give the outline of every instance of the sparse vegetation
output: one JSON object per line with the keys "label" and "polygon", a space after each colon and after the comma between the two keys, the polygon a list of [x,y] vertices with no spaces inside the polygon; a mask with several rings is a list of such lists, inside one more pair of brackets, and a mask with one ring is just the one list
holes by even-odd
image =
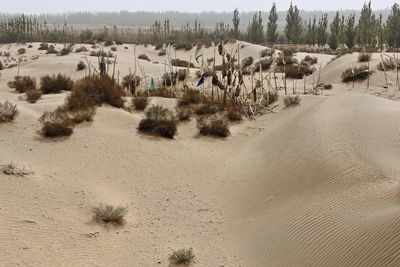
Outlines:
{"label": "sparse vegetation", "polygon": [[17,105],[12,103],[8,101],[4,101],[6,102],[0,102],[0,123],[9,122],[14,120],[18,113],[17,106]]}
{"label": "sparse vegetation", "polygon": [[138,59],[147,60],[145,61],[150,61],[149,57],[145,54],[142,54],[138,56]]}
{"label": "sparse vegetation", "polygon": [[188,68],[193,68],[195,67],[193,63],[183,60],[179,59],[172,59],[171,61],[171,65],[181,67],[186,67],[184,68],[190,67]]}
{"label": "sparse vegetation", "polygon": [[223,119],[216,117],[203,117],[197,119],[197,128],[199,129],[199,133],[202,135],[207,135],[219,137],[225,137],[229,136],[230,133],[228,125]]}
{"label": "sparse vegetation", "polygon": [[26,167],[22,166],[18,166],[18,165],[14,163],[10,163],[5,165],[0,165],[0,171],[5,174],[8,175],[21,176],[25,176],[30,175],[34,173],[31,169],[27,169]]}
{"label": "sparse vegetation", "polygon": [[86,121],[87,122],[92,122],[93,120],[93,118],[96,113],[96,107],[92,107],[84,110],[79,110],[72,113],[70,118],[75,124],[79,124]]}
{"label": "sparse vegetation", "polygon": [[86,64],[82,61],[80,61],[77,65],[77,71],[80,71],[85,69],[86,68]]}
{"label": "sparse vegetation", "polygon": [[246,68],[252,65],[254,61],[254,58],[250,56],[248,57],[243,59],[242,62],[242,68]]}
{"label": "sparse vegetation", "polygon": [[177,131],[176,123],[175,118],[173,112],[166,108],[156,105],[158,106],[153,106],[148,109],[146,113],[146,118],[141,120],[139,124],[139,128],[138,129],[142,132],[149,134],[163,137],[172,139],[175,135]]}
{"label": "sparse vegetation", "polygon": [[36,89],[36,83],[35,79],[30,77],[31,76],[15,76],[14,79],[14,81],[9,82],[8,85],[11,88],[16,89],[14,90],[18,93],[24,93],[25,91],[32,90]]}
{"label": "sparse vegetation", "polygon": [[19,49],[18,50],[18,54],[21,55],[26,53],[26,49],[25,48],[21,48]]}
{"label": "sparse vegetation", "polygon": [[41,43],[39,46],[38,50],[46,50],[47,51],[49,49],[49,45],[46,43]]}
{"label": "sparse vegetation", "polygon": [[58,51],[56,50],[54,45],[50,45],[47,50],[46,54],[58,54]]}
{"label": "sparse vegetation", "polygon": [[233,107],[232,107],[227,110],[227,118],[231,121],[241,121],[243,117],[243,114],[237,109]]}
{"label": "sparse vegetation", "polygon": [[189,108],[183,107],[177,107],[176,110],[176,116],[177,120],[181,121],[185,121],[190,120],[191,114],[192,116],[192,112]]}
{"label": "sparse vegetation", "polygon": [[132,94],[135,93],[137,87],[140,85],[141,79],[139,76],[136,76],[136,77],[132,74],[131,74],[124,77],[123,76],[122,86],[125,90],[126,89],[132,93]]}
{"label": "sparse vegetation", "polygon": [[358,61],[361,62],[366,62],[370,61],[371,57],[371,54],[365,52],[361,52],[360,54],[359,52]]}
{"label": "sparse vegetation", "polygon": [[382,65],[382,62],[381,62],[377,65],[377,69],[380,71],[384,71],[393,70],[397,68],[400,68],[400,62],[396,61],[392,59],[387,59],[389,60],[384,60]]}
{"label": "sparse vegetation", "polygon": [[120,226],[125,224],[125,219],[123,218],[127,215],[128,211],[127,207],[108,205],[101,204],[97,206],[93,208],[92,207],[93,218],[97,223],[106,224],[110,224]]}
{"label": "sparse vegetation", "polygon": [[25,91],[26,97],[27,102],[32,103],[36,103],[42,96],[42,91],[37,89],[32,89],[34,90],[29,90]]}
{"label": "sparse vegetation", "polygon": [[368,71],[368,66],[364,65],[363,65],[359,67],[349,68],[343,72],[341,77],[343,82],[348,82],[360,80],[365,80],[368,76],[372,74],[372,72],[370,71]]}
{"label": "sparse vegetation", "polygon": [[72,124],[69,118],[66,113],[63,112],[59,109],[54,110],[56,111],[51,112],[45,111],[39,120],[42,124],[42,126],[41,133],[46,137],[58,137],[69,136],[73,134]]}
{"label": "sparse vegetation", "polygon": [[41,77],[40,82],[41,85],[40,88],[43,94],[59,93],[62,91],[71,91],[73,87],[74,84],[71,78],[61,74],[50,76],[48,75]]}
{"label": "sparse vegetation", "polygon": [[296,96],[286,96],[284,99],[284,103],[285,107],[287,107],[296,105],[300,104],[301,100],[301,97],[298,95],[294,95]]}
{"label": "sparse vegetation", "polygon": [[188,249],[180,249],[176,251],[175,251],[170,255],[169,260],[171,264],[186,265],[187,265],[194,262],[195,260],[195,255],[192,248]]}
{"label": "sparse vegetation", "polygon": [[134,108],[134,109],[143,111],[144,110],[145,110],[151,101],[151,99],[150,97],[142,96],[132,97],[132,105]]}
{"label": "sparse vegetation", "polygon": [[215,105],[211,103],[204,103],[195,110],[196,114],[199,115],[210,115],[214,114],[218,112],[218,106]]}

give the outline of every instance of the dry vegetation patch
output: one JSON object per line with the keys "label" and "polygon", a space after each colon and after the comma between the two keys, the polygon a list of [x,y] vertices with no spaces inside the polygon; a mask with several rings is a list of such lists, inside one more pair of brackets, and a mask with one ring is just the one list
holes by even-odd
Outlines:
{"label": "dry vegetation patch", "polygon": [[296,96],[286,96],[284,99],[284,103],[285,107],[294,106],[300,104],[301,100],[301,97],[298,95],[294,95]]}
{"label": "dry vegetation patch", "polygon": [[23,93],[28,90],[32,90],[36,89],[36,81],[35,79],[30,77],[31,76],[15,76],[14,79],[14,81],[10,81],[8,84],[9,87],[15,89],[15,91],[19,93]]}
{"label": "dry vegetation patch", "polygon": [[6,102],[0,102],[0,123],[4,122],[8,122],[13,121],[18,114],[18,112],[17,105],[12,103],[8,101],[4,101]]}
{"label": "dry vegetation patch", "polygon": [[225,120],[222,119],[217,117],[202,117],[197,119],[197,128],[199,129],[199,133],[202,135],[208,135],[218,137],[226,137],[230,135],[230,133],[228,125]]}
{"label": "dry vegetation patch", "polygon": [[59,93],[62,91],[71,91],[73,88],[74,83],[70,77],[60,74],[51,76],[48,75],[41,77],[40,82],[41,85],[40,88],[43,94]]}
{"label": "dry vegetation patch", "polygon": [[101,204],[97,206],[93,208],[92,207],[93,219],[97,222],[103,224],[111,224],[120,226],[125,224],[125,220],[124,217],[126,216],[128,212],[128,208],[127,207],[108,205]]}
{"label": "dry vegetation patch", "polygon": [[188,265],[195,262],[195,255],[192,248],[188,249],[180,249],[176,251],[175,251],[170,255],[169,260],[171,264],[184,265]]}
{"label": "dry vegetation patch", "polygon": [[359,67],[350,68],[346,69],[342,74],[341,79],[342,77],[342,82],[348,82],[362,80],[360,81],[367,79],[372,73],[373,72],[368,70],[368,66],[364,65],[363,65]]}
{"label": "dry vegetation patch", "polygon": [[176,123],[175,118],[173,112],[166,108],[156,105],[158,106],[153,106],[148,109],[146,113],[146,117],[140,121],[138,129],[142,132],[153,135],[172,139],[175,135],[177,131]]}
{"label": "dry vegetation patch", "polygon": [[37,89],[33,89],[35,90],[29,90],[25,91],[26,97],[27,102],[32,103],[32,104],[37,102],[42,96],[42,91]]}
{"label": "dry vegetation patch", "polygon": [[139,110],[141,111],[145,110],[151,101],[151,99],[150,97],[142,96],[137,96],[132,98],[132,105],[135,110]]}
{"label": "dry vegetation patch", "polygon": [[366,62],[370,61],[371,57],[371,54],[364,52],[360,53],[359,52],[358,61],[361,62]]}
{"label": "dry vegetation patch", "polygon": [[0,165],[0,171],[5,174],[8,175],[21,176],[25,176],[30,175],[34,173],[31,169],[28,169],[24,166],[18,166],[18,165],[14,163],[10,163],[5,165]]}
{"label": "dry vegetation patch", "polygon": [[42,124],[42,126],[41,133],[46,137],[57,137],[68,136],[72,135],[73,131],[72,126],[73,126],[71,121],[67,114],[65,113],[60,109],[56,109],[55,111],[51,112],[45,111],[39,120]]}

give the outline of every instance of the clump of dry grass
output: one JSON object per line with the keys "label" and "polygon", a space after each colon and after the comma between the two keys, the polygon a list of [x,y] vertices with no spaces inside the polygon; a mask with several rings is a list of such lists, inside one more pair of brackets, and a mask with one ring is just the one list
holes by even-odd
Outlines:
{"label": "clump of dry grass", "polygon": [[272,58],[263,59],[255,64],[254,67],[254,72],[259,72],[260,70],[260,64],[261,66],[262,71],[268,70],[271,66],[273,62],[273,58],[271,57]]}
{"label": "clump of dry grass", "polygon": [[119,86],[117,82],[111,78],[107,77],[95,76],[86,77],[76,82],[75,83],[70,95],[67,99],[66,104],[66,108],[71,111],[86,109],[106,103],[118,108],[121,108],[125,102],[123,98],[125,94],[124,90]]}
{"label": "clump of dry grass", "polygon": [[294,95],[296,96],[286,96],[284,99],[284,103],[285,107],[287,107],[296,105],[300,104],[301,100],[301,97],[298,95]]}
{"label": "clump of dry grass", "polygon": [[178,80],[180,81],[184,81],[186,79],[187,73],[186,69],[179,69],[178,72]]}
{"label": "clump of dry grass", "polygon": [[45,111],[39,120],[42,124],[41,134],[45,136],[46,137],[59,137],[68,136],[72,135],[73,132],[71,120],[69,118],[66,113],[65,113],[60,109],[56,109],[55,111],[51,112]]}
{"label": "clump of dry grass", "polygon": [[193,44],[191,43],[176,43],[173,45],[176,50],[183,50],[188,51],[192,49],[193,48]]}
{"label": "clump of dry grass", "polygon": [[368,71],[368,66],[364,65],[363,65],[359,67],[350,68],[346,69],[342,74],[341,79],[342,77],[342,82],[348,82],[360,80],[365,80],[368,76],[372,74],[372,71]]}
{"label": "clump of dry grass", "polygon": [[277,101],[278,99],[278,94],[274,92],[268,91],[268,93],[264,95],[264,99],[267,106]]}
{"label": "clump of dry grass", "polygon": [[242,61],[242,68],[244,68],[244,69],[252,65],[254,61],[254,58],[250,56],[245,58]]}
{"label": "clump of dry grass", "polygon": [[227,115],[226,113],[227,118],[231,121],[236,121],[234,122],[241,121],[243,119],[243,115],[237,108],[231,107],[227,110]]}
{"label": "clump of dry grass", "polygon": [[58,55],[60,56],[64,56],[69,54],[72,50],[72,45],[67,45],[65,46],[59,51]]}
{"label": "clump of dry grass", "polygon": [[85,69],[86,68],[86,64],[82,61],[80,61],[77,65],[77,71],[80,71]]}
{"label": "clump of dry grass", "polygon": [[49,45],[46,43],[41,43],[39,46],[38,50],[48,50],[49,49]]}
{"label": "clump of dry grass", "polygon": [[314,69],[310,64],[306,63],[304,64],[299,64],[301,65],[295,64],[287,65],[284,70],[285,70],[285,75],[287,78],[298,79],[303,79],[305,75],[306,76],[312,74],[314,71]]}
{"label": "clump of dry grass", "polygon": [[198,107],[195,111],[196,114],[201,116],[204,115],[211,115],[217,113],[219,109],[218,106],[217,106],[212,103],[207,102]]}
{"label": "clump of dry grass", "polygon": [[34,172],[30,169],[28,169],[24,166],[19,166],[16,164],[12,162],[11,163],[4,165],[0,165],[0,171],[3,173],[7,175],[20,176],[25,176],[34,174]]}
{"label": "clump of dry grass", "polygon": [[193,68],[195,67],[193,63],[183,60],[179,59],[173,59],[172,58],[171,63],[172,66],[183,67],[187,68],[189,65],[189,68]]}
{"label": "clump of dry grass", "polygon": [[104,51],[91,51],[89,55],[92,56],[97,57],[101,57],[101,56],[110,58],[114,58],[112,57],[114,56],[111,51],[106,52]]}
{"label": "clump of dry grass", "polygon": [[162,82],[163,86],[171,86],[176,85],[177,81],[177,78],[178,74],[173,72],[171,73],[164,73],[162,78]]}
{"label": "clump of dry grass", "polygon": [[160,43],[155,45],[155,50],[159,50],[163,48],[164,46],[164,44]]}
{"label": "clump of dry grass", "polygon": [[140,84],[141,80],[142,79],[138,76],[135,77],[133,74],[131,74],[124,76],[122,82],[122,86],[125,90],[126,89],[132,93],[132,94],[135,93],[136,89]]}
{"label": "clump of dry grass", "polygon": [[146,113],[146,118],[140,121],[138,129],[142,132],[153,135],[168,138],[173,138],[177,131],[176,123],[175,118],[173,112],[166,108],[156,105],[158,106],[153,106],[148,109]]}
{"label": "clump of dry grass", "polygon": [[360,54],[359,52],[358,61],[361,62],[366,62],[370,61],[371,57],[371,54],[365,52],[361,52]]}
{"label": "clump of dry grass", "polygon": [[167,50],[163,49],[159,51],[158,56],[165,56],[166,55],[166,51]]}
{"label": "clump of dry grass", "polygon": [[392,59],[388,59],[390,60],[383,60],[383,64],[381,61],[377,66],[377,68],[379,71],[383,71],[392,70],[396,69],[396,66],[398,67],[397,68],[400,68],[400,62],[397,61],[397,64],[396,63],[396,61]]}
{"label": "clump of dry grass", "polygon": [[108,205],[101,204],[97,206],[92,208],[93,218],[97,223],[105,224],[107,225],[111,224],[120,226],[125,224],[125,220],[124,218],[127,214],[128,213],[128,209],[127,207]]}
{"label": "clump of dry grass", "polygon": [[117,50],[117,47],[111,47],[111,49],[110,50],[114,52],[118,51]]}
{"label": "clump of dry grass", "polygon": [[56,50],[54,45],[50,45],[47,50],[46,54],[58,54],[58,51]]}
{"label": "clump of dry grass", "polygon": [[40,81],[41,85],[40,88],[43,94],[59,93],[62,91],[71,91],[73,88],[74,83],[71,78],[61,74],[50,76],[48,75],[41,77]]}
{"label": "clump of dry grass", "polygon": [[92,107],[84,110],[79,110],[72,113],[71,112],[71,116],[70,120],[76,124],[79,124],[86,121],[87,122],[92,122],[93,120],[93,118],[96,113],[96,107]]}
{"label": "clump of dry grass", "polygon": [[142,96],[137,96],[132,98],[132,105],[134,108],[134,109],[142,111],[145,110],[150,103],[151,102],[151,98],[150,97]]}
{"label": "clump of dry grass", "polygon": [[25,48],[21,48],[19,49],[18,50],[18,54],[21,55],[26,53],[26,49]]}
{"label": "clump of dry grass", "polygon": [[199,129],[199,133],[202,135],[207,135],[219,137],[226,137],[230,135],[230,133],[228,125],[223,119],[216,117],[202,117],[197,119],[197,128]]}
{"label": "clump of dry grass", "polygon": [[42,91],[37,89],[33,89],[35,90],[29,90],[25,91],[26,97],[27,102],[32,103],[32,104],[37,102],[42,96]]}
{"label": "clump of dry grass", "polygon": [[12,103],[8,101],[4,101],[6,102],[0,102],[0,123],[4,122],[8,122],[13,121],[18,114],[18,112],[17,105]]}
{"label": "clump of dry grass", "polygon": [[77,48],[76,47],[75,52],[78,53],[83,52],[87,52],[88,51],[86,47],[84,46],[82,46]]}
{"label": "clump of dry grass", "polygon": [[303,60],[303,62],[307,62],[313,65],[314,63],[315,65],[318,61],[318,58],[316,57],[312,57],[308,55],[307,54]]}
{"label": "clump of dry grass", "polygon": [[23,93],[28,90],[32,90],[36,89],[36,81],[35,79],[30,77],[31,76],[15,76],[14,79],[14,81],[10,81],[8,84],[9,87],[15,89],[15,91],[19,93]]}
{"label": "clump of dry grass", "polygon": [[195,260],[195,255],[192,248],[188,249],[180,249],[176,251],[175,251],[170,255],[169,260],[171,264],[186,265],[188,265],[194,262]]}
{"label": "clump of dry grass", "polygon": [[191,109],[183,107],[177,107],[176,110],[176,116],[177,120],[181,121],[185,121],[190,120],[192,113]]}
{"label": "clump of dry grass", "polygon": [[150,61],[149,57],[145,54],[142,54],[138,56],[138,59],[147,60],[145,61]]}
{"label": "clump of dry grass", "polygon": [[202,95],[201,95],[200,91],[193,89],[186,89],[178,101],[178,106],[184,106],[201,103],[202,99]]}

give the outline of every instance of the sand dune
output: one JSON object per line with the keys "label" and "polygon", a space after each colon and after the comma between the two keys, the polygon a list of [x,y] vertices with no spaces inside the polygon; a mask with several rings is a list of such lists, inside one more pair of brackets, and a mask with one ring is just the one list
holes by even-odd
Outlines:
{"label": "sand dune", "polygon": [[[12,162],[32,168],[35,174],[23,177],[0,175],[0,257],[6,266],[168,266],[168,255],[175,249],[192,247],[197,257],[197,266],[398,266],[400,262],[399,243],[400,212],[399,203],[400,146],[399,119],[400,103],[370,95],[383,89],[380,83],[382,73],[377,72],[372,76],[370,93],[365,88],[365,83],[357,83],[355,88],[340,83],[340,73],[358,60],[354,53],[327,64],[332,56],[318,56],[322,63],[323,81],[334,84],[334,89],[318,96],[302,96],[302,104],[294,108],[283,108],[281,98],[275,113],[231,126],[232,136],[223,141],[196,136],[196,121],[180,124],[175,140],[163,140],[138,134],[136,128],[144,113],[131,113],[106,106],[98,108],[94,122],[77,126],[69,139],[44,139],[35,132],[40,128],[38,119],[44,111],[53,109],[64,101],[67,94],[47,95],[35,105],[21,100],[5,85],[17,73],[15,68],[2,71],[0,83],[0,101],[9,100],[17,103],[20,113],[14,122],[0,125],[0,165]],[[67,56],[41,55],[40,59],[24,62],[20,73],[38,78],[42,75],[61,72],[78,78],[84,75],[73,70],[82,55],[73,53]],[[90,208],[100,203],[128,206],[127,224],[120,228],[105,228],[92,222]],[[121,76],[127,74],[132,66],[132,46],[127,49],[120,48],[118,68]],[[148,73],[163,73],[164,65],[142,61]],[[147,53],[152,60],[162,62],[152,47],[138,47],[138,53]],[[257,57],[260,47],[249,44],[243,48],[243,55]],[[152,102],[171,107],[175,106],[175,99],[154,98]],[[193,51],[176,53],[179,58],[187,60],[194,55]],[[211,56],[214,52],[208,48],[207,53]]]}

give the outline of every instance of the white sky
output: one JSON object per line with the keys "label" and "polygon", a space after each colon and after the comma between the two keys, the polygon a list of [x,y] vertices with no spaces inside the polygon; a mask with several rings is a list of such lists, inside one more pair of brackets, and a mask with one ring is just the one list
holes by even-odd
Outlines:
{"label": "white sky", "polygon": [[[136,0],[0,0],[0,12],[25,13],[56,13],[72,11],[119,11],[123,10],[132,11],[163,11],[170,10],[194,12],[205,11],[227,11],[231,12],[235,7],[242,11],[269,10],[273,0],[199,0],[144,0],[140,1]],[[293,0],[293,3],[297,5],[300,9],[309,10],[329,10],[352,9],[361,9],[365,0]],[[373,9],[382,9],[390,7],[396,0],[372,0]],[[276,0],[277,4],[278,10],[286,10],[290,4],[290,0]]]}

